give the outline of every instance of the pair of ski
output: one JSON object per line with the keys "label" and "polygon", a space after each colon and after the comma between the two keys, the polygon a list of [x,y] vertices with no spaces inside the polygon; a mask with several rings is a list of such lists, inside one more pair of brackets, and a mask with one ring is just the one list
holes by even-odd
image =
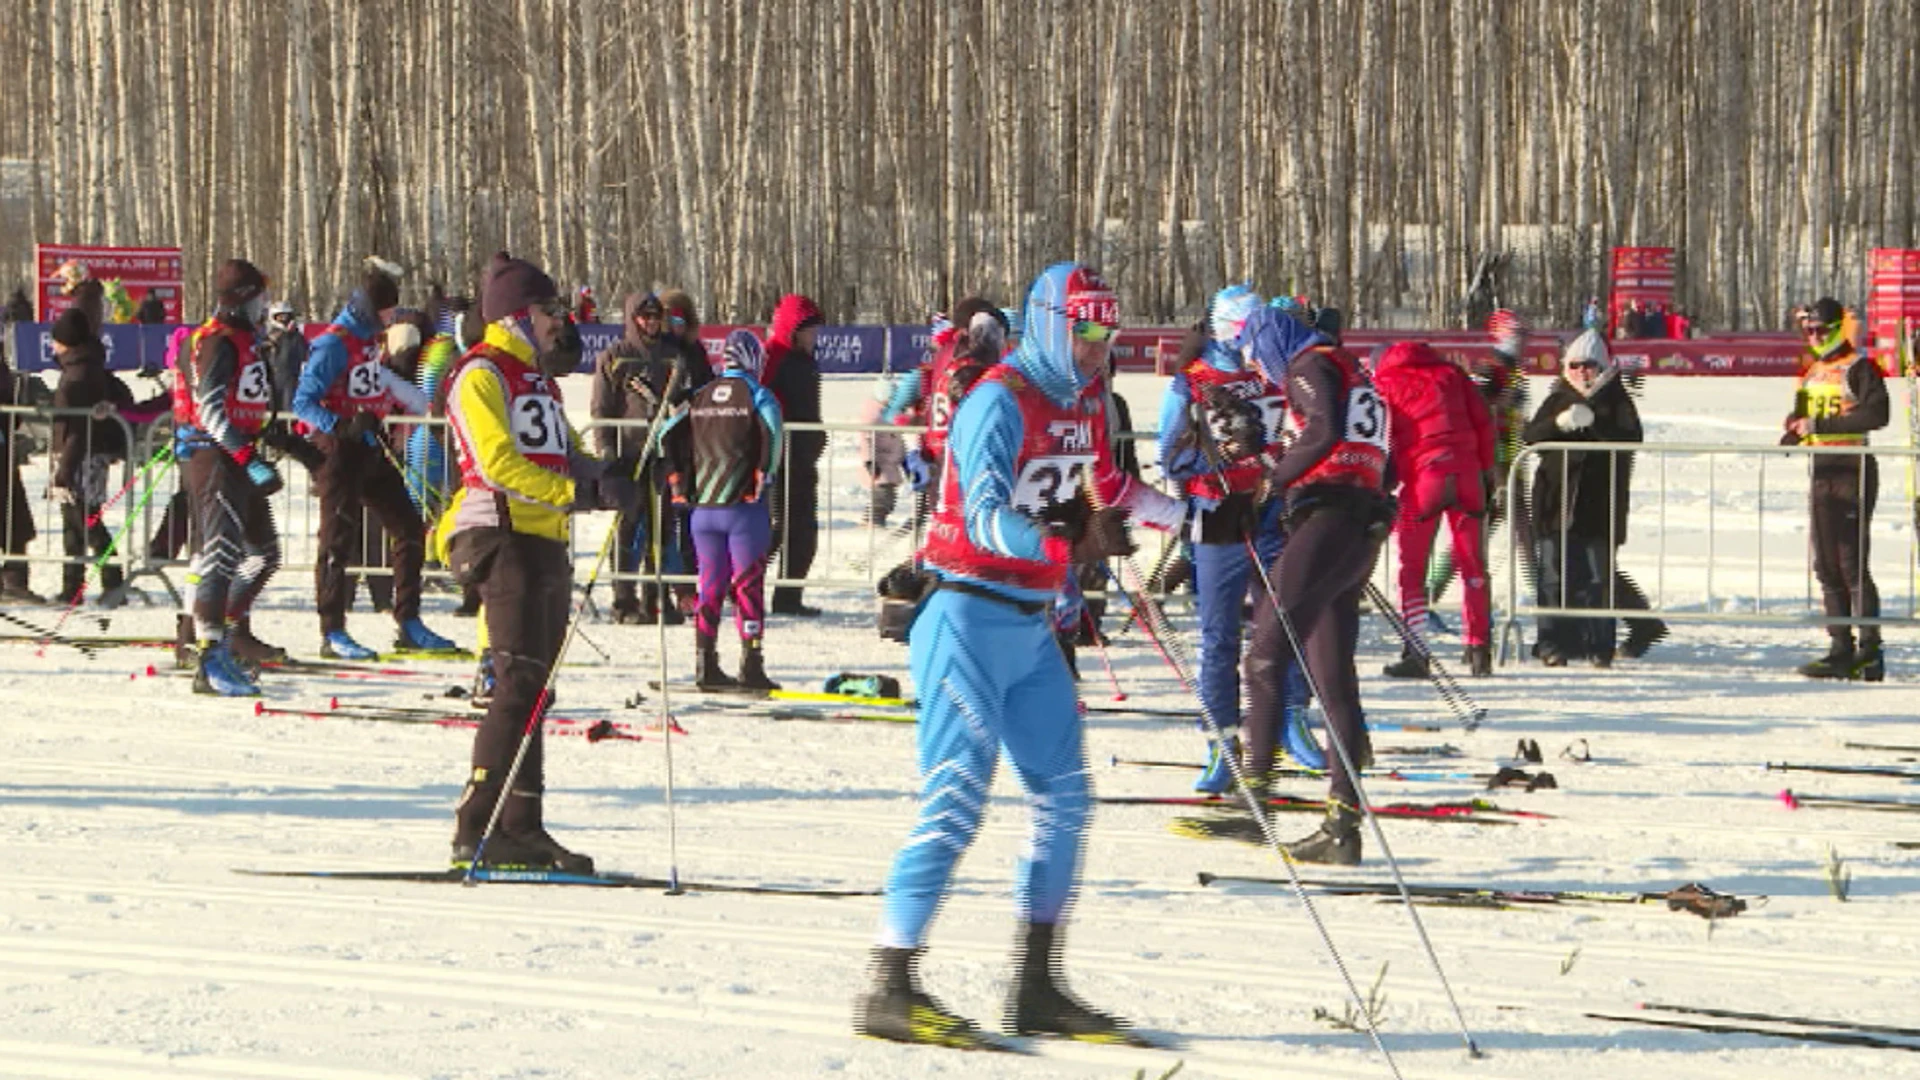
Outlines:
{"label": "pair of ski", "polygon": [[[334,697],[325,711],[270,706],[260,701],[254,703],[254,715],[322,720],[337,719],[455,728],[476,728],[483,718],[477,713],[460,714],[445,709],[371,705],[343,702]],[[544,721],[548,731],[555,735],[584,737],[590,743],[605,741],[643,741],[643,736],[631,725],[606,719],[591,719],[548,716]],[[685,731],[675,724],[675,733],[685,735]]]}
{"label": "pair of ski", "polygon": [[[1504,767],[1496,772],[1490,773],[1460,771],[1406,770],[1395,768],[1374,768],[1363,770],[1362,777],[1405,782],[1433,782],[1472,781],[1486,784],[1489,789],[1518,786],[1530,791],[1558,787],[1551,773],[1543,772],[1532,774],[1510,767]],[[1109,763],[1116,767],[1123,766],[1196,772],[1204,769],[1204,765],[1192,762],[1145,759],[1130,759],[1112,756]],[[1272,776],[1299,779],[1323,779],[1326,771],[1294,766],[1274,768]]]}
{"label": "pair of ski", "polygon": [[1855,809],[1882,812],[1920,812],[1920,802],[1858,797],[1811,795],[1797,793],[1788,788],[1781,791],[1778,797],[1783,804],[1794,810],[1814,808]]}
{"label": "pair of ski", "polygon": [[1884,777],[1913,780],[1920,780],[1920,770],[1880,766],[1856,766],[1850,765],[1778,763],[1768,762],[1766,766],[1768,771],[1796,772],[1814,772],[1827,774]]}
{"label": "pair of ski", "polygon": [[[1710,919],[1728,918],[1743,912],[1753,905],[1764,902],[1766,897],[1742,898],[1694,882],[1666,891],[1611,891],[1505,888],[1477,886],[1424,885],[1406,884],[1407,896],[1468,906],[1503,908],[1580,903],[1636,905],[1663,902],[1670,910],[1685,911]],[[1299,884],[1336,895],[1399,897],[1401,886],[1397,883],[1302,878]],[[1203,886],[1218,884],[1250,884],[1288,886],[1292,883],[1287,878],[1199,872],[1198,883]]]}
{"label": "pair of ski", "polygon": [[759,883],[683,882],[676,877],[662,878],[605,871],[584,874],[533,868],[479,867],[471,870],[456,868],[440,870],[275,870],[236,868],[235,873],[255,877],[428,884],[506,884],[594,888],[656,890],[675,895],[689,892],[700,893],[765,895],[831,899],[878,896],[881,890],[832,889]]}
{"label": "pair of ski", "polygon": [[[1265,838],[1240,801],[1208,796],[1101,796],[1095,801],[1104,805],[1149,805],[1204,808],[1221,811],[1209,817],[1178,817],[1168,826],[1175,834],[1195,839],[1230,839],[1264,846]],[[1380,817],[1468,825],[1517,825],[1520,819],[1549,819],[1553,815],[1505,809],[1485,799],[1377,804],[1372,808]],[[1326,813],[1325,800],[1271,793],[1262,802],[1270,812]]]}
{"label": "pair of ski", "polygon": [[[1712,1033],[1755,1035],[1803,1042],[1920,1052],[1920,1028],[1873,1024],[1772,1013],[1641,1002],[1638,1015],[1585,1013],[1591,1019]],[[1665,1017],[1650,1016],[1645,1013],[1673,1014]],[[1678,1017],[1697,1017],[1702,1019],[1682,1019]]]}

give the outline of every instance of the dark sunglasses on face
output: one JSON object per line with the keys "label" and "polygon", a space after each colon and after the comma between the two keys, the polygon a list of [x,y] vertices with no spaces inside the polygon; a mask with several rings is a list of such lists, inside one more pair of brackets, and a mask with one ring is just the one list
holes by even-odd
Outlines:
{"label": "dark sunglasses on face", "polygon": [[1569,371],[1575,371],[1584,370],[1597,372],[1601,366],[1597,361],[1586,361],[1577,361],[1569,362],[1567,366]]}

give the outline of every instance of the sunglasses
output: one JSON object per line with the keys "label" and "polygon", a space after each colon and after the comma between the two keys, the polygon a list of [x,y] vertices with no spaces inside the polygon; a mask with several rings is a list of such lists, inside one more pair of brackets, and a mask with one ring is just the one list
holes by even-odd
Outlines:
{"label": "sunglasses", "polygon": [[532,308],[554,317],[566,317],[572,315],[572,308],[566,300],[559,298],[553,298],[533,304]]}
{"label": "sunglasses", "polygon": [[1116,332],[1116,328],[1097,321],[1085,320],[1076,320],[1072,327],[1073,337],[1080,341],[1097,344],[1106,342],[1112,339]]}
{"label": "sunglasses", "polygon": [[1596,371],[1600,370],[1601,366],[1598,362],[1592,361],[1576,361],[1570,362],[1567,366],[1568,370],[1573,371],[1583,370],[1590,371]]}

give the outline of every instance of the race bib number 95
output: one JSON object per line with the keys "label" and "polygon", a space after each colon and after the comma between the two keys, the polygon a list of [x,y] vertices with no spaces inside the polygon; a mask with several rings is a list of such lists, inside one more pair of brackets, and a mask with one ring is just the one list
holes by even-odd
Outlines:
{"label": "race bib number 95", "polygon": [[1024,513],[1037,516],[1051,506],[1072,500],[1081,489],[1096,460],[1094,455],[1055,455],[1033,458],[1026,462],[1015,484],[1012,496],[1013,506]]}

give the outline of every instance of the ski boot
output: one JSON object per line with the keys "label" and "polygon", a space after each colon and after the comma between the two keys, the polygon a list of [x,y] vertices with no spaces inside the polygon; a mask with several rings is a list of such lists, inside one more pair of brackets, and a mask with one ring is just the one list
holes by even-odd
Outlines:
{"label": "ski boot", "polygon": [[251,630],[250,617],[241,617],[231,625],[227,641],[229,649],[235,660],[255,665],[284,662],[289,655],[284,648],[266,643],[257,638]]}
{"label": "ski boot", "polygon": [[226,642],[202,642],[193,687],[194,693],[233,697],[260,695],[259,687],[245,675],[234,661]]}
{"label": "ski boot", "polygon": [[1216,796],[1224,794],[1232,788],[1234,780],[1230,760],[1240,753],[1240,741],[1236,732],[1229,731],[1224,734],[1224,741],[1208,740],[1208,759],[1205,767],[1193,786],[1194,792]]}
{"label": "ski boot", "polygon": [[1845,679],[1851,676],[1855,666],[1856,655],[1850,640],[1835,638],[1828,654],[1799,667],[1796,672],[1805,677],[1819,679]]}
{"label": "ski boot", "polygon": [[1097,1011],[1076,998],[1063,984],[1061,975],[1063,942],[1057,925],[1033,923],[1021,925],[1014,956],[1014,984],[1007,1003],[1003,1029],[1011,1034],[1059,1036],[1082,1042],[1139,1046],[1153,1045],[1132,1033],[1126,1020]]}
{"label": "ski boot", "polygon": [[1877,684],[1885,679],[1885,664],[1882,649],[1878,639],[1867,639],[1863,637],[1859,647],[1854,654],[1848,678]]}
{"label": "ski boot", "polygon": [[774,682],[767,676],[764,665],[763,642],[759,639],[743,639],[741,669],[737,684],[743,689],[759,691],[775,691],[781,689],[781,685]]}
{"label": "ski boot", "polygon": [[740,683],[721,669],[714,638],[696,634],[697,652],[695,675],[695,685],[700,690],[709,692],[739,689]]}
{"label": "ski boot", "polygon": [[1362,855],[1362,839],[1360,831],[1360,815],[1355,808],[1330,798],[1326,817],[1316,831],[1308,836],[1285,846],[1287,856],[1291,861],[1347,866],[1360,865]]}
{"label": "ski boot", "polygon": [[1400,659],[1395,663],[1385,666],[1382,670],[1384,675],[1394,678],[1415,679],[1428,677],[1431,671],[1428,657],[1410,648],[1404,648]]}
{"label": "ski boot", "polygon": [[1491,649],[1488,644],[1466,645],[1464,660],[1471,677],[1487,677],[1493,675],[1493,669]]}
{"label": "ski boot", "polygon": [[325,631],[320,652],[322,658],[347,661],[376,661],[380,658],[378,653],[359,644],[343,629]]}
{"label": "ski boot", "polygon": [[873,1039],[965,1050],[987,1050],[1006,1049],[996,1038],[981,1031],[974,1022],[949,1011],[920,987],[916,972],[922,949],[875,947],[870,965],[873,975],[873,987],[855,1002],[855,1033]]}
{"label": "ski boot", "polygon": [[1651,648],[1669,635],[1669,628],[1663,620],[1650,618],[1633,618],[1627,620],[1629,632],[1619,651],[1621,655],[1629,659],[1638,659],[1644,656]]}
{"label": "ski boot", "polygon": [[417,615],[399,624],[394,647],[397,652],[444,653],[459,651],[454,642],[428,629]]}
{"label": "ski boot", "polygon": [[472,687],[468,694],[469,707],[474,710],[484,712],[489,708],[495,685],[495,672],[493,654],[489,651],[483,653],[479,658]]}
{"label": "ski boot", "polygon": [[585,876],[595,873],[592,857],[566,849],[542,828],[512,833],[500,827],[483,845],[455,841],[452,849],[451,863],[452,869],[465,870],[472,866],[477,852],[480,868],[544,870]]}

